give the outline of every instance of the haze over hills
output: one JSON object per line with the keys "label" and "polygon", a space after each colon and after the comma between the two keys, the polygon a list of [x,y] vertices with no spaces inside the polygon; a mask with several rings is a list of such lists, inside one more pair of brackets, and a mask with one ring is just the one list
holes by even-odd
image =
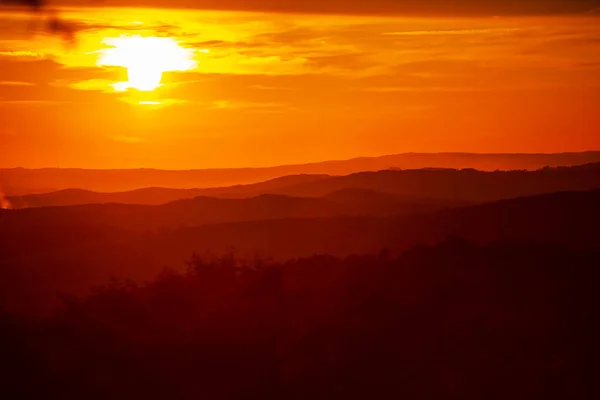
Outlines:
{"label": "haze over hills", "polygon": [[115,204],[111,203],[53,207],[35,207],[5,211],[2,222],[6,226],[24,226],[30,229],[37,227],[61,227],[72,223],[111,227],[140,231],[232,222],[296,218],[318,218],[340,216],[404,216],[417,213],[428,212],[464,205],[464,202],[433,199],[414,198],[357,189],[335,192],[325,198],[301,197],[293,197],[277,194],[265,194],[254,197],[237,199],[206,197],[179,200],[160,205]]}
{"label": "haze over hills", "polygon": [[433,168],[470,168],[487,171],[525,169],[532,170],[550,166],[571,166],[600,161],[600,151],[546,154],[483,154],[461,153],[409,153],[377,157],[365,157],[348,160],[330,161],[306,164],[258,168],[211,169],[177,171],[148,169],[112,170],[62,169],[57,168],[37,169],[14,168],[0,170],[0,179],[5,195],[18,195],[76,188],[104,192],[127,191],[150,187],[159,187],[184,189],[217,187],[255,183],[285,176],[311,174],[345,175],[365,171],[375,171],[393,168],[408,169]]}
{"label": "haze over hills", "polygon": [[[140,281],[152,278],[165,267],[182,269],[192,253],[212,252],[220,255],[233,247],[243,258],[252,258],[256,252],[278,259],[307,256],[317,253],[338,256],[379,253],[385,247],[396,255],[420,244],[434,244],[454,235],[482,244],[511,239],[577,248],[600,249],[597,228],[600,224],[600,162],[569,167],[546,168],[534,171],[485,171],[444,169],[396,170],[357,173],[344,176],[310,175],[290,176],[255,184],[230,187],[187,190],[152,188],[122,193],[97,193],[75,190],[10,199],[15,202],[35,199],[36,204],[85,201],[103,203],[107,200],[159,202],[182,196],[203,195],[154,205],[134,204],[91,204],[0,210],[0,307],[28,314],[46,312],[56,304],[58,293],[85,294],[91,286],[101,284],[113,276]],[[224,197],[208,197],[207,193]]]}
{"label": "haze over hills", "polygon": [[[105,205],[102,209],[113,209],[111,220],[99,212],[100,217],[92,218],[82,210],[90,210],[90,206],[63,207],[0,211],[0,252],[4,255],[0,261],[0,303],[9,308],[32,311],[50,308],[57,292],[84,294],[90,285],[100,284],[113,275],[138,280],[149,279],[166,266],[179,268],[193,252],[222,253],[233,246],[242,257],[251,257],[256,252],[280,259],[310,255],[315,253],[336,255],[373,254],[384,248],[400,253],[418,244],[435,243],[455,234],[481,244],[499,240],[516,239],[577,248],[600,248],[600,236],[596,234],[600,221],[600,190],[588,191],[556,193],[401,217],[385,217],[338,216],[322,218],[288,218],[214,224],[141,232],[123,227],[120,222],[126,215],[117,215],[124,205]],[[319,202],[318,199],[291,199],[297,201]]]}
{"label": "haze over hills", "polygon": [[278,192],[279,189],[298,184],[311,182],[330,177],[327,175],[297,175],[277,178],[268,181],[245,185],[237,185],[228,187],[210,188],[180,189],[152,187],[123,192],[104,193],[81,189],[66,189],[54,192],[16,196],[7,196],[6,199],[16,208],[51,206],[64,206],[71,205],[109,203],[132,204],[157,205],[183,199],[188,199],[201,196],[227,198],[243,198]]}
{"label": "haze over hills", "polygon": [[487,172],[472,170],[434,169],[410,170],[388,170],[373,172],[364,172],[343,176],[311,175],[300,175],[283,177],[261,183],[220,188],[189,189],[148,188],[128,192],[102,193],[74,189],[42,194],[7,197],[14,208],[107,203],[139,204],[154,205],[197,196],[228,198],[246,198],[269,194],[276,194],[293,197],[317,197],[330,196],[337,193],[336,198],[345,202],[352,200],[356,202],[362,197],[365,202],[372,202],[375,196],[385,203],[392,204],[399,202],[399,196],[404,198],[401,202],[416,204],[433,204],[454,204],[489,201],[507,198],[571,190],[588,190],[600,187],[600,162],[572,167],[546,168],[534,171],[501,171]]}

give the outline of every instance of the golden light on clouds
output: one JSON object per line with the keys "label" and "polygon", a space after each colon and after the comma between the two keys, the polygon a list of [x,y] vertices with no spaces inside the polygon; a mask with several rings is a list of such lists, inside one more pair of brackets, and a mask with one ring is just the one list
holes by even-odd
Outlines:
{"label": "golden light on clouds", "polygon": [[112,86],[118,91],[124,91],[131,88],[142,91],[152,91],[160,86],[164,72],[175,71],[187,71],[195,68],[194,51],[180,46],[175,39],[158,37],[144,37],[138,35],[122,36],[115,38],[108,38],[102,41],[110,47],[101,51],[97,66],[117,66],[127,68],[128,82],[117,82]]}
{"label": "golden light on clouds", "polygon": [[[27,35],[27,19],[0,13],[0,89],[0,111],[7,109],[0,119],[0,165],[42,167],[53,164],[104,168],[143,165],[166,168],[223,167],[269,165],[401,152],[549,152],[594,149],[600,146],[598,99],[600,81],[600,24],[594,16],[437,17],[279,14],[101,7],[64,9],[65,19],[79,23],[76,47],[65,47],[59,38],[45,34]],[[10,126],[15,135],[3,134],[2,127]],[[64,150],[48,153],[49,145]]]}

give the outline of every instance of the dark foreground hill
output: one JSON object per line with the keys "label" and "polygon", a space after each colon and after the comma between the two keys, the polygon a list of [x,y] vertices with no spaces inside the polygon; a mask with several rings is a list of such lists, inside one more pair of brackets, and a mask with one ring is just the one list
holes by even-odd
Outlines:
{"label": "dark foreground hill", "polygon": [[148,169],[114,170],[94,170],[61,168],[31,169],[18,168],[10,169],[0,169],[0,182],[6,195],[17,195],[75,188],[103,192],[127,191],[150,187],[181,188],[196,188],[219,187],[260,182],[290,175],[318,174],[345,175],[365,171],[375,171],[393,168],[409,169],[432,168],[471,168],[485,171],[526,169],[533,170],[549,166],[571,166],[596,162],[600,162],[600,152],[583,152],[579,153],[531,154],[414,153],[410,153],[378,157],[365,157],[356,159],[274,167],[191,170],[176,171]]}
{"label": "dark foreground hill", "polygon": [[365,172],[343,176],[311,175],[289,176],[255,184],[219,188],[197,189],[182,189],[148,188],[128,192],[112,193],[99,193],[75,189],[50,193],[7,197],[14,208],[110,203],[157,205],[180,199],[204,196],[226,198],[241,198],[254,197],[266,194],[277,194],[298,197],[317,197],[330,196],[337,193],[332,199],[356,201],[360,196],[369,197],[379,196],[381,200],[392,195],[405,197],[407,202],[422,204],[427,198],[451,200],[453,202],[483,202],[515,197],[572,190],[586,190],[600,188],[600,163],[570,167],[546,168],[534,171],[499,171],[489,172],[473,170],[437,169],[403,170],[387,170],[372,172]]}
{"label": "dark foreground hill", "polygon": [[[39,310],[50,307],[57,291],[82,294],[90,285],[99,284],[111,276],[127,277],[137,280],[148,279],[166,266],[180,267],[193,252],[212,252],[220,254],[232,248],[243,258],[252,258],[257,252],[278,259],[311,255],[316,253],[343,256],[351,254],[374,254],[387,247],[394,255],[420,244],[433,244],[452,236],[464,237],[478,244],[507,239],[514,239],[573,248],[595,249],[600,246],[598,231],[600,224],[600,190],[584,192],[568,192],[516,199],[404,217],[368,217],[294,218],[241,222],[141,232],[122,228],[116,223],[85,218],[56,219],[56,224],[48,224],[47,220],[38,221],[30,216],[33,209],[0,211],[0,294],[0,303],[11,309]],[[62,208],[50,208],[38,210],[58,211]]]}
{"label": "dark foreground hill", "polygon": [[0,384],[7,399],[61,398],[66,400],[193,399],[304,399],[317,398],[347,400],[402,398],[431,400],[444,399],[571,399],[595,400],[598,326],[596,322],[600,252],[516,242],[505,242],[479,246],[460,240],[449,240],[435,246],[419,246],[396,258],[385,254],[344,258],[320,256],[278,263],[261,260],[245,264],[231,257],[192,260],[188,273],[165,273],[147,284],[137,285],[116,282],[96,289],[90,297],[69,300],[54,315],[43,320],[26,321],[0,314]]}
{"label": "dark foreground hill", "polygon": [[600,245],[600,237],[597,233],[597,227],[600,222],[600,190],[585,192],[568,192],[507,200],[475,206],[462,207],[433,213],[394,218],[343,217],[314,219],[292,219],[213,225],[175,230],[166,235],[165,240],[171,240],[175,243],[201,243],[208,248],[222,252],[232,245],[241,254],[250,255],[257,249],[266,255],[282,259],[297,256],[306,256],[314,253],[339,255],[375,253],[384,248],[397,252],[402,252],[417,244],[432,244],[451,236],[459,236],[482,244],[497,240],[514,239],[575,247],[595,247]]}

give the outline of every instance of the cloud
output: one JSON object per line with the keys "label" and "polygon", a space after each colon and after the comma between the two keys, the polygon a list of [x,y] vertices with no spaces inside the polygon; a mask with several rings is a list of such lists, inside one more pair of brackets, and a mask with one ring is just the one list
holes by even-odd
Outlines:
{"label": "cloud", "polygon": [[359,87],[354,90],[378,93],[442,93],[479,92],[504,91],[526,91],[552,89],[569,87],[569,85],[557,83],[548,83],[540,82],[531,84],[519,85],[515,84],[511,85],[507,85],[487,86],[483,85],[475,86],[404,86],[393,87],[395,86],[385,87]]}
{"label": "cloud", "polygon": [[596,62],[584,62],[574,63],[574,67],[579,68],[583,68],[596,69],[600,68],[600,61]]}
{"label": "cloud", "polygon": [[424,71],[422,72],[412,72],[407,74],[407,75],[415,77],[422,79],[450,78],[454,77],[455,78],[461,76],[461,74],[456,73],[438,72]]}
{"label": "cloud", "polygon": [[158,92],[141,92],[134,89],[117,90],[118,84],[111,80],[98,78],[80,81],[59,80],[52,83],[51,85],[57,87],[68,88],[73,90],[97,92],[114,95],[116,99],[125,103],[143,106],[147,109],[157,109],[177,105],[187,104],[189,100],[172,98],[165,98]]}
{"label": "cloud", "polygon": [[45,57],[44,54],[37,52],[29,51],[16,50],[12,51],[0,51],[0,57],[15,58],[28,58],[41,59]]}
{"label": "cloud", "polygon": [[61,87],[66,87],[77,90],[92,91],[97,91],[107,93],[114,93],[115,91],[113,86],[115,83],[114,81],[106,79],[87,79],[89,80],[76,81],[62,80],[58,80],[51,83],[52,86]]}
{"label": "cloud", "polygon": [[70,103],[66,101],[46,100],[12,100],[0,99],[0,106],[4,105],[11,106],[9,105],[18,106],[53,106],[64,105]]}
{"label": "cloud", "polygon": [[218,110],[226,110],[245,111],[265,113],[280,113],[295,110],[295,108],[283,103],[254,102],[244,101],[219,100],[209,102],[196,102],[196,104],[201,106],[202,108]]}
{"label": "cloud", "polygon": [[[271,104],[270,111],[287,109],[271,106],[306,101],[305,89],[331,97],[353,87],[372,92],[473,92],[533,87],[539,88],[549,84],[568,86],[576,79],[568,73],[578,70],[591,73],[580,85],[597,84],[600,79],[591,75],[600,59],[596,21],[589,17],[541,18],[384,18],[312,15],[268,15],[252,13],[226,13],[165,10],[139,10],[119,9],[119,13],[73,9],[70,14],[84,26],[77,51],[68,51],[46,40],[0,42],[0,53],[4,80],[12,82],[33,82],[42,88],[49,82],[66,96],[66,89],[100,95],[108,101],[120,100],[130,103],[149,102],[147,106],[187,105],[224,110],[257,110],[256,104]],[[113,83],[123,80],[124,69],[100,69],[96,64],[103,39],[122,33],[119,29],[126,25],[128,34],[146,33],[161,36],[165,30],[185,47],[196,49],[197,68],[190,74],[164,74],[164,88],[158,89],[156,98],[140,99],[135,96],[104,96],[114,92]],[[207,97],[214,97],[216,93],[227,99],[242,98],[243,102],[208,104]],[[296,90],[294,98],[284,92]],[[188,83],[202,83],[193,89]],[[3,95],[11,88],[4,84]],[[45,54],[46,61],[37,59]],[[143,19],[143,24],[133,23]]]}
{"label": "cloud", "polygon": [[535,15],[583,13],[600,5],[599,0],[516,0],[512,1],[502,0],[426,0],[312,0],[207,0],[201,1],[193,0],[139,0],[119,0],[119,5],[143,4],[148,6],[163,7],[167,5],[171,7],[183,7],[224,10],[264,11],[287,13],[344,14],[355,15],[473,15]]}
{"label": "cloud", "polygon": [[257,85],[249,85],[248,88],[259,90],[274,91],[282,91],[299,90],[296,88],[278,86]]}
{"label": "cloud", "polygon": [[143,94],[132,93],[134,94],[117,97],[119,100],[126,103],[136,105],[144,108],[145,109],[159,109],[172,106],[179,105],[189,104],[190,102],[184,99],[173,99],[175,98],[163,99],[162,98],[156,99],[151,97],[147,97]]}
{"label": "cloud", "polygon": [[466,35],[478,35],[491,34],[515,32],[522,31],[522,28],[486,28],[482,29],[467,29],[425,30],[409,31],[387,32],[383,33],[384,36],[443,36]]}
{"label": "cloud", "polygon": [[29,82],[15,81],[0,81],[0,86],[24,86],[26,87],[35,86],[35,84]]}
{"label": "cloud", "polygon": [[369,87],[357,88],[357,90],[362,91],[378,93],[397,93],[408,92],[406,93],[415,92],[421,93],[430,92],[476,92],[483,91],[496,90],[496,88],[486,87],[454,87],[448,86],[444,87],[411,86],[407,86],[405,87]]}

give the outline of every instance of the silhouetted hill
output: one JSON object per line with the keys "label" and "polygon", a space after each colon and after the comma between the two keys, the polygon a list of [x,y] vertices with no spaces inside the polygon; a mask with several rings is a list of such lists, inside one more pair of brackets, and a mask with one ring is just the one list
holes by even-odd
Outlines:
{"label": "silhouetted hill", "polygon": [[237,185],[226,187],[206,188],[201,190],[202,195],[207,196],[230,198],[238,198],[251,197],[266,194],[271,194],[283,188],[296,185],[311,183],[330,178],[330,175],[320,174],[305,174],[303,175],[293,175],[283,176],[265,181],[251,184],[241,185]]}
{"label": "silhouetted hill", "polygon": [[583,166],[563,168],[546,168],[534,171],[501,171],[487,172],[474,170],[434,169],[406,170],[391,170],[372,172],[364,172],[345,176],[333,177],[313,182],[286,187],[276,192],[292,196],[319,197],[349,188],[368,190],[421,198],[435,198],[462,201],[480,202],[563,191],[576,190],[587,190],[600,188],[600,162]]}
{"label": "silhouetted hill", "polygon": [[[256,252],[280,259],[310,255],[316,253],[338,255],[378,253],[384,247],[398,254],[418,244],[432,244],[451,236],[458,235],[479,244],[506,239],[515,239],[574,248],[599,248],[600,240],[597,230],[600,225],[600,190],[558,193],[509,200],[405,217],[375,217],[345,216],[322,218],[288,218],[163,229],[156,232],[137,232],[122,228],[133,221],[144,225],[146,218],[155,218],[142,213],[133,218],[127,212],[131,206],[118,205],[63,207],[0,211],[0,278],[5,307],[20,307],[33,309],[50,305],[56,291],[78,292],[113,275],[145,280],[166,266],[179,266],[193,252],[213,251],[220,254],[233,246],[242,257],[250,257]],[[260,217],[265,210],[289,213],[289,208],[305,212],[320,204],[323,199],[293,199],[277,196],[263,196],[251,200],[246,207]],[[165,206],[132,206],[149,210],[173,207],[176,212],[189,215],[188,205],[173,203]],[[183,200],[193,209],[196,202],[222,204],[223,199]],[[238,202],[247,200],[231,199],[225,202]],[[19,294],[17,300],[11,293]]]}
{"label": "silhouetted hill", "polygon": [[254,183],[290,175],[313,174],[344,175],[365,171],[375,171],[393,168],[409,169],[430,168],[472,168],[480,170],[507,170],[524,169],[533,170],[548,166],[571,166],[600,161],[600,152],[583,152],[579,153],[529,154],[412,153],[376,157],[365,157],[348,160],[323,162],[306,164],[259,168],[209,169],[176,171],[148,169],[113,170],[59,169],[55,168],[39,169],[0,169],[0,178],[6,195],[19,195],[36,192],[49,187],[58,190],[76,188],[103,192],[126,191],[148,187],[183,188],[199,188],[218,187]]}
{"label": "silhouetted hill", "polygon": [[11,210],[5,213],[3,223],[7,226],[16,226],[40,229],[61,226],[72,222],[83,223],[93,226],[107,226],[139,231],[222,223],[274,219],[305,218],[318,218],[338,216],[404,216],[422,212],[429,212],[459,205],[459,203],[440,200],[409,198],[397,196],[387,196],[374,192],[365,191],[361,195],[362,200],[357,202],[355,198],[340,195],[327,198],[294,197],[272,194],[265,194],[248,198],[220,198],[200,196],[192,199],[184,199],[160,205],[152,206],[129,204],[94,204],[53,207],[35,207]]}
{"label": "silhouetted hill", "polygon": [[356,253],[360,254],[377,252],[384,247],[400,252],[420,243],[435,243],[449,236],[457,235],[479,243],[487,243],[495,240],[515,239],[572,246],[596,247],[600,245],[600,236],[595,233],[600,222],[600,190],[585,192],[568,192],[507,200],[476,206],[463,207],[427,214],[421,214],[403,218],[342,218],[291,220],[276,220],[216,225],[184,229],[173,232],[175,242],[202,243],[209,249],[226,250],[227,246],[233,246],[246,255],[257,249],[264,254],[280,258],[309,255],[315,253],[341,255]]}
{"label": "silhouetted hill", "polygon": [[325,195],[322,198],[335,202],[362,205],[378,205],[401,204],[401,203],[412,204],[450,206],[466,205],[465,203],[446,200],[447,199],[428,198],[412,196],[406,196],[384,192],[379,192],[371,189],[349,188],[345,188]]}
{"label": "silhouetted hill", "polygon": [[345,198],[345,203],[358,201],[362,195],[373,201],[377,195],[382,201],[397,203],[402,196],[409,204],[438,204],[442,198],[445,205],[498,200],[508,198],[571,190],[585,190],[600,188],[600,162],[571,167],[544,168],[536,171],[500,171],[488,172],[469,169],[458,170],[452,169],[389,170],[359,173],[343,176],[311,175],[288,176],[260,183],[220,188],[190,189],[149,188],[119,193],[97,193],[80,190],[67,190],[54,193],[7,197],[14,208],[28,207],[108,203],[137,204],[163,204],[173,200],[204,196],[234,198],[254,197],[263,194],[278,194],[296,197],[326,197],[330,200]]}
{"label": "silhouetted hill", "polygon": [[232,198],[257,196],[261,194],[276,191],[282,188],[292,185],[313,182],[330,176],[324,175],[298,175],[296,176],[287,176],[253,184],[219,188],[193,189],[177,189],[152,187],[123,192],[103,193],[80,189],[67,189],[59,191],[41,194],[33,194],[17,196],[7,196],[6,198],[14,208],[79,205],[86,204],[96,204],[115,203],[124,204],[157,205],[183,199],[188,199],[201,196],[206,196]]}
{"label": "silhouetted hill", "polygon": [[36,207],[59,206],[65,206],[87,204],[111,203],[132,204],[162,204],[180,199],[191,198],[201,195],[201,192],[195,189],[144,188],[132,191],[113,193],[101,193],[80,189],[67,189],[48,193],[38,194],[32,194],[20,196],[7,196],[6,198],[14,208]]}

